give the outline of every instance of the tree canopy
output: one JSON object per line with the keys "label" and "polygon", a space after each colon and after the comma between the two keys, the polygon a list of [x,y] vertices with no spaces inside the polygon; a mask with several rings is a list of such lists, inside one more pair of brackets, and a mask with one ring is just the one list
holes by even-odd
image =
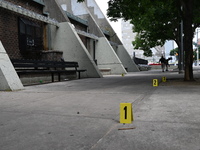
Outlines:
{"label": "tree canopy", "polygon": [[[122,18],[125,20],[130,20],[134,26],[133,31],[138,33],[136,40],[132,43],[138,48],[144,48],[144,50],[149,50],[149,47],[153,47],[159,45],[163,45],[166,40],[174,40],[177,44],[180,50],[181,48],[181,34],[183,37],[184,42],[183,44],[184,52],[185,60],[184,58],[185,73],[184,80],[193,80],[193,71],[192,67],[193,61],[193,54],[192,41],[195,29],[200,25],[200,14],[198,13],[200,9],[200,0],[168,0],[169,1],[163,0],[108,0],[109,7],[107,13],[108,16],[111,17],[111,20],[115,21],[120,18]],[[181,33],[181,21],[183,21],[183,33]]]}

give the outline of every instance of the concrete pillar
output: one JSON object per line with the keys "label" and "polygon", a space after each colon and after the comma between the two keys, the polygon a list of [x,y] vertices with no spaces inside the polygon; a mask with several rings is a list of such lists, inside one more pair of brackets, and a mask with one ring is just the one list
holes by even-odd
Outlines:
{"label": "concrete pillar", "polygon": [[21,81],[18,76],[8,56],[0,40],[0,90],[3,91],[12,91],[24,89],[23,85],[22,85]]}

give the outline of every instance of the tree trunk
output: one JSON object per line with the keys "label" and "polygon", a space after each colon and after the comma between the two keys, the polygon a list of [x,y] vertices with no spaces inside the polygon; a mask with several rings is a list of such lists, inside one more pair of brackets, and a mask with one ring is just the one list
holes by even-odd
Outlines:
{"label": "tree trunk", "polygon": [[193,62],[193,48],[192,44],[193,38],[193,29],[192,25],[193,19],[192,21],[193,15],[193,0],[188,1],[186,0],[182,0],[184,1],[183,4],[183,21],[184,43],[185,61],[185,73],[184,80],[186,81],[190,81],[194,80],[193,75],[193,66],[192,68]]}

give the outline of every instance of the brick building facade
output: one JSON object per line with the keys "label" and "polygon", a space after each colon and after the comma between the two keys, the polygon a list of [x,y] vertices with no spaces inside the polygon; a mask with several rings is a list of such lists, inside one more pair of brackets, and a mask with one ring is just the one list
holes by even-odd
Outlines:
{"label": "brick building facade", "polygon": [[[40,39],[39,43],[41,43],[40,46],[41,49],[37,49],[42,51],[43,47],[42,45],[43,41],[43,22],[36,20],[30,18],[25,15],[22,15],[18,13],[2,7],[0,7],[0,39],[8,54],[11,59],[14,58],[19,58],[24,59],[32,57],[38,57],[38,53],[36,51],[37,46],[35,46],[36,42],[34,39],[33,35],[35,31],[34,31],[32,27],[36,26],[40,28],[39,33],[37,31],[37,35],[39,35]],[[7,3],[12,6],[17,7],[24,8],[24,13],[26,13],[25,9],[32,11],[38,14],[43,14],[43,8],[44,6],[36,1],[32,0],[14,0],[16,1],[10,0],[4,0],[5,3]],[[24,40],[20,39],[23,36],[20,36],[20,32],[24,32]],[[24,21],[24,27],[20,29],[20,20],[23,24]],[[30,43],[30,38],[32,38],[32,46]],[[28,36],[25,35],[29,33],[29,42],[28,40]],[[27,31],[22,31],[22,30],[26,30]]]}

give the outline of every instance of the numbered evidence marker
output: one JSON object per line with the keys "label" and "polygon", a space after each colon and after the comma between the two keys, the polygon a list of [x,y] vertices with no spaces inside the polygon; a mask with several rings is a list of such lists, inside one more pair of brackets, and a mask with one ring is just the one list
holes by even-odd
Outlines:
{"label": "numbered evidence marker", "polygon": [[158,86],[158,79],[153,79],[153,86]]}
{"label": "numbered evidence marker", "polygon": [[162,82],[166,82],[166,77],[162,77]]}
{"label": "numbered evidence marker", "polygon": [[120,123],[132,123],[133,119],[133,117],[132,104],[130,103],[120,103]]}

